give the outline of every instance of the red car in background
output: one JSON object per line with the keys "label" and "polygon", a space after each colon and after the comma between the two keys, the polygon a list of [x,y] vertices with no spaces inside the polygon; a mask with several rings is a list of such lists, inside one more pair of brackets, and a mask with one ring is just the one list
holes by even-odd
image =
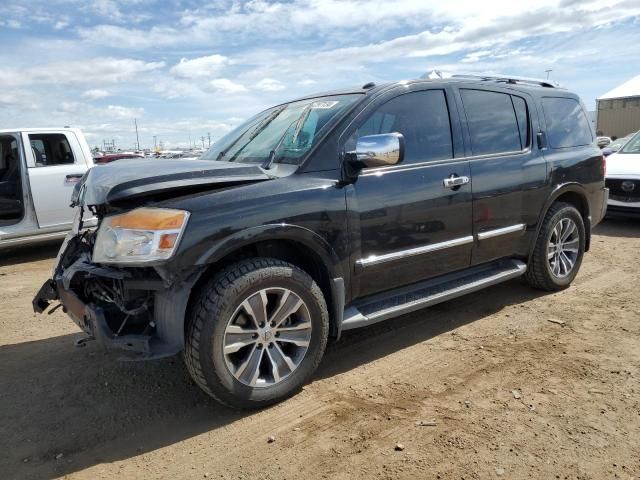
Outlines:
{"label": "red car in background", "polygon": [[104,164],[109,163],[116,160],[134,158],[142,158],[145,156],[141,154],[129,153],[118,153],[114,154],[107,154],[93,158],[95,164]]}

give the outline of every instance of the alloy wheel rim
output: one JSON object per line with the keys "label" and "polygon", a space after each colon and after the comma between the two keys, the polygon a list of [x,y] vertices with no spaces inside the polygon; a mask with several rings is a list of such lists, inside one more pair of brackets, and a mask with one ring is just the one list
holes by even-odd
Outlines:
{"label": "alloy wheel rim", "polygon": [[575,266],[578,257],[580,240],[579,231],[575,222],[569,218],[562,218],[555,226],[552,231],[549,241],[547,252],[549,266],[552,274],[558,278],[564,278],[571,274]]}
{"label": "alloy wheel rim", "polygon": [[228,371],[240,382],[251,387],[268,387],[280,383],[288,377],[299,367],[309,348],[312,330],[311,317],[307,305],[297,294],[287,288],[266,288],[253,293],[242,302],[231,317],[226,327],[223,342],[223,352]]}

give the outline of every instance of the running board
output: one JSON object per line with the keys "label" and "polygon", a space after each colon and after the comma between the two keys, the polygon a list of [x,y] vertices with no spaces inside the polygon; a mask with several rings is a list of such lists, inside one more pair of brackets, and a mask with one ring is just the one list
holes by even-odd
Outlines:
{"label": "running board", "polygon": [[527,268],[525,263],[519,260],[511,259],[475,267],[418,283],[389,292],[360,300],[345,309],[342,326],[342,330],[347,330],[362,327],[428,307],[523,275]]}

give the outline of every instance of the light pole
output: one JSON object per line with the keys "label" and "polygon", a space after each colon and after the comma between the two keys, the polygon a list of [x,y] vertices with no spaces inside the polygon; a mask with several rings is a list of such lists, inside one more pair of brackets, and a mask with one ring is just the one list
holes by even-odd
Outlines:
{"label": "light pole", "polygon": [[550,72],[554,71],[551,69],[547,69],[548,70],[545,70],[546,74],[546,78],[548,81],[549,77]]}
{"label": "light pole", "polygon": [[140,151],[140,147],[138,131],[137,120],[138,119],[134,118],[135,129],[136,133],[137,149],[137,151]]}

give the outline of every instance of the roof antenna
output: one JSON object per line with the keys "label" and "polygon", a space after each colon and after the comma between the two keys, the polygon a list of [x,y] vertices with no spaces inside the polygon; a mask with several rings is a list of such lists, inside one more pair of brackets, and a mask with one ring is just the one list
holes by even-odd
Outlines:
{"label": "roof antenna", "polygon": [[362,86],[362,89],[370,89],[374,87],[375,85],[375,83],[373,82],[368,82]]}

